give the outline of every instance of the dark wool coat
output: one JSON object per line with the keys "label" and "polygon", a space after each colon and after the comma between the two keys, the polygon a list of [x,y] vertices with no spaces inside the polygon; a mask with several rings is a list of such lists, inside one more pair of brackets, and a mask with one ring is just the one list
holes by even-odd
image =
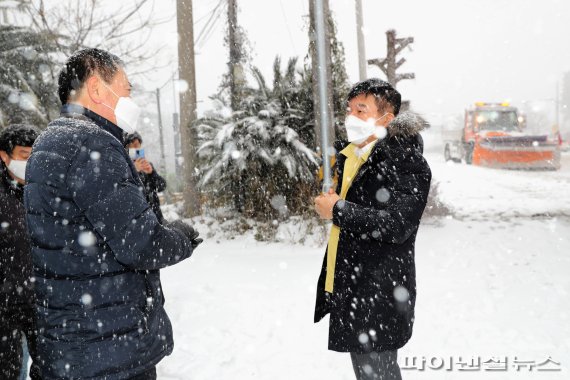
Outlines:
{"label": "dark wool coat", "polygon": [[38,352],[43,379],[125,379],[147,371],[172,352],[173,342],[171,324],[163,306],[164,300],[160,283],[159,270],[189,257],[192,252],[191,242],[180,231],[161,225],[145,198],[142,183],[123,145],[121,131],[116,125],[80,106],[67,104],[62,111],[63,117],[52,122],[36,141],[27,168],[25,196],[28,229],[31,237],[39,329]]}
{"label": "dark wool coat", "polygon": [[[425,127],[420,118],[410,113],[402,113],[388,125],[388,135],[376,144],[368,159],[361,167],[346,195],[346,200],[339,200],[333,210],[333,223],[341,228],[336,261],[334,291],[331,295],[324,290],[326,274],[326,254],[318,284],[315,314],[315,323],[330,313],[329,350],[360,353],[393,350],[404,346],[412,334],[416,296],[415,267],[414,261],[416,236],[422,214],[426,205],[431,179],[431,171],[423,155],[423,143],[419,132]],[[336,192],[340,194],[345,157],[339,152],[336,165],[339,181]],[[344,143],[336,145],[337,153],[348,144]]]}

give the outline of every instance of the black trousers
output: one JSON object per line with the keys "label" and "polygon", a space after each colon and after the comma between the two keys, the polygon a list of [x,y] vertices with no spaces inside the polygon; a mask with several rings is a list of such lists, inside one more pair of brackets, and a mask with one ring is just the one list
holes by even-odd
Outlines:
{"label": "black trousers", "polygon": [[143,373],[130,378],[129,380],[156,380],[157,378],[156,367],[154,367],[150,369]]}
{"label": "black trousers", "polygon": [[355,374],[357,380],[402,380],[400,369],[397,360],[397,350],[392,351],[376,352],[361,354],[350,353]]}
{"label": "black trousers", "polygon": [[[32,361],[36,358],[36,325],[35,312],[32,305],[24,305],[7,309],[0,309],[0,379],[7,380],[18,380],[23,358],[22,345],[22,337],[25,336]],[[30,377],[35,380],[40,378],[36,367],[33,364],[30,373]]]}

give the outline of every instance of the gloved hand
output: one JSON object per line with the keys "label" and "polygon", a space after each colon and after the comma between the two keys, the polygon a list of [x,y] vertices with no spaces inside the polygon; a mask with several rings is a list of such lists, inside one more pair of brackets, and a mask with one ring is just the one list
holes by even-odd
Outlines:
{"label": "gloved hand", "polygon": [[177,220],[167,224],[169,228],[174,228],[186,236],[191,242],[192,247],[195,248],[204,241],[199,236],[199,232],[190,225],[186,223],[181,220]]}
{"label": "gloved hand", "polygon": [[192,240],[191,239],[191,244],[193,248],[194,249],[203,242],[203,239],[201,238],[196,238]]}

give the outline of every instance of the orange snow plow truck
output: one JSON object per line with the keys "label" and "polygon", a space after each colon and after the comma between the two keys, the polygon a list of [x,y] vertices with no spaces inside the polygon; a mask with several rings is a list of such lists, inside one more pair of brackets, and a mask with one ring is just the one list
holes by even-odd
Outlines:
{"label": "orange snow plow truck", "polygon": [[529,135],[524,132],[525,123],[523,117],[519,115],[517,108],[511,106],[507,103],[487,103],[479,102],[465,111],[464,125],[462,129],[443,130],[444,148],[444,154],[446,161],[460,162],[463,160],[468,164],[497,168],[520,169],[558,170],[560,166],[560,150],[558,142],[550,140],[548,135]]}

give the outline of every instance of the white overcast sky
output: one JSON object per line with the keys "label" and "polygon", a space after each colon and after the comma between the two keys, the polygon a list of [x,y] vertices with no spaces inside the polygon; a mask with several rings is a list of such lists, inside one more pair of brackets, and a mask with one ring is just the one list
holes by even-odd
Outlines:
{"label": "white overcast sky", "polygon": [[[404,50],[403,56],[408,60],[400,71],[416,73],[416,80],[400,82],[399,89],[405,99],[411,100],[413,109],[436,118],[438,114],[461,114],[466,106],[476,101],[497,101],[510,100],[514,103],[531,100],[548,110],[549,104],[544,99],[554,99],[556,85],[565,71],[570,71],[570,0],[391,0],[363,0],[366,47],[366,58],[384,57],[386,49],[386,29],[396,29],[400,37],[414,36],[413,51]],[[305,57],[307,50],[307,20],[309,0],[238,0],[239,9],[238,22],[246,31],[253,48],[253,64],[259,67],[270,82],[273,59],[278,53],[284,62],[291,56]],[[207,98],[217,90],[221,76],[225,72],[228,53],[223,43],[226,13],[224,13],[207,41],[197,49],[196,66],[199,113],[208,107]],[[140,84],[150,89],[165,82],[176,68],[177,40],[175,13],[176,0],[159,0],[157,4],[157,15],[174,17],[170,21],[156,28],[148,48],[153,49],[162,44],[167,44],[164,53],[172,64],[151,74],[151,80]],[[338,28],[338,37],[345,47],[347,71],[352,84],[358,80],[358,68],[354,0],[329,0]],[[219,0],[194,0],[195,36],[201,31],[210,13]],[[385,78],[378,68],[368,66],[368,76]]]}

